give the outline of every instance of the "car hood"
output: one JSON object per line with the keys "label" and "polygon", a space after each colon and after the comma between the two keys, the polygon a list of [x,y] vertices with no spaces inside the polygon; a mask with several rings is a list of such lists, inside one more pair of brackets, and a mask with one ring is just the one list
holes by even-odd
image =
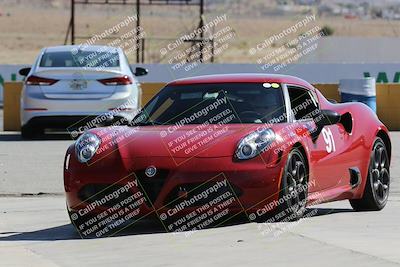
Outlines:
{"label": "car hood", "polygon": [[243,137],[259,128],[265,126],[258,124],[231,124],[229,125],[210,125],[206,126],[200,125],[187,125],[179,127],[174,125],[162,126],[117,127],[109,128],[103,128],[101,136],[102,140],[102,145],[110,147],[110,144],[118,149],[121,158],[154,157],[170,157],[179,158],[202,157],[222,157],[233,156],[238,143]]}

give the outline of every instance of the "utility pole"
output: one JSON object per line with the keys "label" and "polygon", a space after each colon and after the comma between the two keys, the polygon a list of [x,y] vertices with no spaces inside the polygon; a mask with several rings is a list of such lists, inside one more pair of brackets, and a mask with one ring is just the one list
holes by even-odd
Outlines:
{"label": "utility pole", "polygon": [[136,28],[137,33],[136,36],[137,37],[136,42],[136,62],[139,63],[140,63],[140,52],[141,48],[140,41],[141,32],[140,31],[140,0],[136,0],[136,9],[137,13]]}
{"label": "utility pole", "polygon": [[74,45],[75,43],[75,5],[74,0],[71,0],[71,44]]}

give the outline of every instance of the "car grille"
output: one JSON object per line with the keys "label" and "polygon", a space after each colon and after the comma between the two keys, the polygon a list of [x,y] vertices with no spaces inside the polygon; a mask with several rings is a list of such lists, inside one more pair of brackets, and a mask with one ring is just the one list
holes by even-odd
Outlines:
{"label": "car grille", "polygon": [[147,177],[145,174],[145,170],[139,170],[135,172],[136,176],[139,181],[139,187],[146,198],[149,202],[154,204],[164,184],[169,172],[168,170],[160,169],[159,169],[154,177]]}
{"label": "car grille", "polygon": [[[124,186],[119,184],[87,184],[80,189],[78,193],[78,198],[82,201],[87,203],[91,203],[97,201],[101,201],[108,195],[112,194]],[[112,207],[117,204],[121,201],[134,195],[129,191],[125,192],[119,194],[118,198],[111,198],[107,201],[103,202],[102,206],[108,207]]]}
{"label": "car grille", "polygon": [[[200,194],[209,188],[213,187],[216,182],[211,182],[213,183],[207,182],[209,183],[197,183],[183,184],[176,187],[170,192],[164,202],[164,205],[168,207],[172,207],[176,205],[180,201],[184,199],[190,199],[195,196]],[[231,192],[234,197],[238,198],[242,195],[242,191],[239,188],[232,184],[231,183],[229,187],[221,188],[216,192],[210,193],[206,198],[202,198],[194,203],[193,207],[202,206],[206,204],[211,200],[216,198],[222,195],[227,192]],[[184,198],[180,197],[179,193],[183,191],[187,192]]]}

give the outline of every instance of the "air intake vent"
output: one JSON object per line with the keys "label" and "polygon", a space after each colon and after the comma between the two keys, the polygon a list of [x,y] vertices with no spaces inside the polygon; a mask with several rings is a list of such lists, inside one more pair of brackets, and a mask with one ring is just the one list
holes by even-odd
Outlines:
{"label": "air intake vent", "polygon": [[349,168],[350,178],[350,183],[352,186],[352,188],[354,188],[358,186],[360,184],[361,180],[361,175],[359,169],[356,167],[351,167],[353,168]]}

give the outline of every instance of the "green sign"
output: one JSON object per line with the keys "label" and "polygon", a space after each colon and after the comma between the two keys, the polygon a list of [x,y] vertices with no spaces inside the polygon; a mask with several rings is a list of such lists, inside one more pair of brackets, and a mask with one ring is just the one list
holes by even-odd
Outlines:
{"label": "green sign", "polygon": [[[389,83],[389,79],[387,73],[385,72],[379,72],[376,78],[376,83]],[[400,83],[400,72],[395,72],[392,82],[395,83]],[[365,78],[371,77],[370,72],[365,72],[363,73]]]}
{"label": "green sign", "polygon": [[[13,73],[9,76],[11,76],[11,81],[17,81],[17,74],[15,73]],[[4,84],[5,80],[1,74],[0,75],[0,86],[4,86]]]}

